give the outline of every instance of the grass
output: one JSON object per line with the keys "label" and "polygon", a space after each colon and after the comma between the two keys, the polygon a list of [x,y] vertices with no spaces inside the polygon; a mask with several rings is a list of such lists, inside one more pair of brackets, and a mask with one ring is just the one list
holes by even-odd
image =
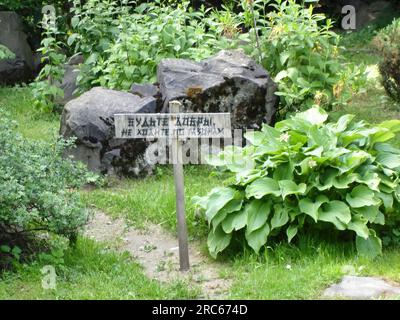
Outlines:
{"label": "grass", "polygon": [[0,109],[6,110],[10,114],[10,118],[18,122],[19,124],[19,130],[26,138],[38,140],[52,141],[57,137],[59,128],[59,116],[54,114],[42,115],[44,114],[38,114],[33,108],[33,100],[31,90],[27,87],[16,87],[14,88],[0,88]]}
{"label": "grass", "polygon": [[[171,168],[165,167],[158,169],[156,175],[143,180],[130,180],[126,179],[116,183],[112,183],[110,187],[96,189],[89,192],[82,192],[83,198],[88,206],[102,210],[114,217],[123,217],[127,219],[135,226],[141,228],[145,227],[149,222],[159,224],[174,233],[176,228],[175,193],[173,175]],[[223,184],[223,177],[212,175],[210,169],[206,166],[185,166],[185,192],[186,214],[189,233],[192,238],[203,237],[206,233],[207,227],[203,220],[196,219],[195,209],[192,203],[191,198],[196,195],[205,195],[212,187]]]}
{"label": "grass", "polygon": [[[144,275],[141,267],[127,254],[118,254],[108,251],[104,245],[97,244],[87,239],[79,238],[76,248],[69,248],[65,251],[63,264],[56,259],[39,259],[31,264],[20,265],[14,272],[0,274],[0,299],[48,299],[57,300],[70,299],[74,300],[89,299],[186,299],[195,298],[198,293],[182,282],[178,282],[162,285],[155,281],[149,279]],[[43,289],[42,284],[44,277],[41,271],[45,265],[53,265],[56,269],[56,289]]]}
{"label": "grass", "polygon": [[[372,261],[357,257],[353,243],[317,239],[306,235],[298,239],[294,244],[274,243],[260,256],[247,252],[229,256],[225,255],[221,257],[229,266],[225,275],[234,279],[229,298],[234,299],[318,299],[327,286],[337,281],[350,270],[355,274],[380,276],[389,280],[400,282],[400,251],[395,248],[386,248],[382,256]],[[170,299],[196,297],[196,292],[190,291],[185,283],[175,283],[164,286],[146,278],[141,269],[129,256],[110,252],[105,245],[96,244],[89,240],[81,238],[76,249],[67,249],[64,264],[61,268],[56,290],[43,290],[41,286],[42,277],[40,270],[44,264],[39,261],[18,267],[17,272],[2,273],[0,284],[0,299],[6,299],[138,299]],[[87,206],[101,210],[115,217],[123,217],[136,227],[143,228],[149,223],[161,224],[172,233],[176,231],[175,198],[172,169],[167,167],[159,167],[155,176],[142,180],[110,180],[105,187],[80,192]],[[29,89],[25,88],[0,89],[0,107],[9,111],[12,117],[20,123],[19,129],[27,138],[50,140],[54,138],[59,126],[59,116],[39,116],[32,111],[32,100]],[[330,118],[335,119],[346,113],[355,114],[357,119],[375,123],[390,119],[400,119],[400,107],[388,98],[377,77],[372,77],[365,90],[352,98],[348,104],[337,108],[330,113]],[[208,228],[204,220],[196,218],[195,211],[190,200],[193,195],[205,195],[211,188],[224,182],[226,177],[211,175],[208,167],[186,166],[185,171],[185,188],[187,217],[190,237],[200,239],[205,243]],[[342,43],[346,48],[344,55],[351,61],[368,65],[371,70],[376,70],[380,55],[373,51],[370,42],[376,32],[385,23],[379,23],[359,32],[344,35]],[[400,146],[400,138],[394,142]]]}
{"label": "grass", "polygon": [[400,252],[395,249],[387,249],[381,257],[372,261],[357,257],[353,243],[330,242],[307,236],[303,236],[293,245],[282,243],[271,246],[261,257],[257,257],[252,254],[245,254],[234,259],[231,273],[235,274],[235,281],[231,289],[230,298],[237,299],[323,299],[322,293],[331,283],[339,282],[342,277],[347,274],[366,276],[370,275],[379,276],[392,281],[400,281]]}

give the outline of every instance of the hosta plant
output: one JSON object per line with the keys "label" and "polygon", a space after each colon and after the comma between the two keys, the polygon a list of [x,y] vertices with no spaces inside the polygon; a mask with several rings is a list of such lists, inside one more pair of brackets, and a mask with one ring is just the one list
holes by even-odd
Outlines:
{"label": "hosta plant", "polygon": [[273,127],[263,125],[262,131],[247,133],[246,137],[251,143],[243,148],[239,147],[228,147],[217,156],[208,158],[210,164],[227,170],[235,175],[230,185],[213,189],[207,196],[194,198],[195,203],[204,210],[210,229],[208,240],[209,251],[214,257],[229,246],[233,239],[244,240],[257,254],[272,236],[286,235],[289,242],[304,230],[323,230],[333,228],[354,236],[358,252],[363,255],[374,257],[381,252],[381,236],[388,227],[393,228],[398,224],[398,213],[400,190],[399,184],[400,150],[387,143],[400,129],[400,120],[392,120],[373,126],[363,121],[355,121],[353,115],[344,115],[336,122],[327,122],[328,115],[320,108],[314,107],[278,123]]}

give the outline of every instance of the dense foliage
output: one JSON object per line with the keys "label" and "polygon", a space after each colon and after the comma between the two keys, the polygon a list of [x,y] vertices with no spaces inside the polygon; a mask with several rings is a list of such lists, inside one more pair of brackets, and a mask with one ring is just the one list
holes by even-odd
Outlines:
{"label": "dense foliage", "polygon": [[396,19],[388,26],[380,31],[374,40],[374,44],[379,51],[383,58],[383,59],[379,66],[379,69],[382,76],[382,81],[388,95],[397,101],[400,101],[400,19]]}
{"label": "dense foliage", "polygon": [[90,0],[81,6],[80,1],[74,1],[72,24],[73,32],[69,37],[68,44],[74,46],[76,52],[82,52],[85,57],[85,62],[81,69],[79,80],[82,89],[87,89],[94,86],[99,85],[115,89],[129,89],[133,82],[150,82],[155,80],[156,67],[162,58],[187,58],[197,60],[208,57],[220,49],[227,47],[227,42],[218,28],[218,24],[209,12],[205,10],[194,11],[189,5],[189,1],[184,1],[177,5],[162,5],[160,1],[141,4],[132,10],[127,1],[120,2],[113,0]]}
{"label": "dense foliage", "polygon": [[32,86],[32,92],[35,99],[34,105],[36,109],[46,112],[52,112],[55,106],[57,99],[63,98],[64,94],[63,90],[59,88],[59,85],[62,81],[64,73],[64,64],[66,60],[66,57],[62,50],[62,43],[59,39],[61,33],[57,27],[56,21],[51,21],[51,17],[48,15],[44,15],[42,26],[43,26],[43,38],[41,42],[41,46],[38,50],[41,54],[41,61],[44,65]]}
{"label": "dense foliage", "polygon": [[69,237],[73,237],[79,229],[87,220],[87,212],[80,200],[79,195],[74,189],[89,181],[93,181],[95,177],[87,172],[83,165],[76,164],[68,159],[63,159],[62,154],[66,145],[71,145],[71,142],[59,141],[51,144],[26,140],[20,134],[16,133],[16,124],[9,119],[2,111],[0,117],[0,248],[0,264],[3,264],[4,253],[11,252],[16,245],[20,245],[20,237],[32,236],[37,232],[49,232]]}
{"label": "dense foliage", "polygon": [[205,210],[205,214],[210,226],[208,241],[209,250],[214,257],[228,246],[233,239],[244,239],[253,250],[258,253],[262,247],[268,243],[268,238],[286,233],[289,243],[300,231],[334,227],[338,230],[352,230],[356,236],[356,243],[359,253],[373,257],[381,252],[381,235],[385,233],[385,226],[390,229],[399,226],[400,174],[400,150],[387,143],[400,129],[400,120],[392,120],[384,122],[377,126],[372,126],[362,121],[354,121],[352,115],[344,115],[336,122],[326,122],[328,116],[322,109],[315,107],[288,119],[277,123],[274,128],[265,124],[260,132],[247,133],[247,139],[252,143],[244,148],[228,147],[219,155],[210,159],[210,164],[224,168],[236,176],[235,180],[230,186],[213,189],[207,196],[195,198],[195,202]]}
{"label": "dense foliage", "polygon": [[196,60],[207,58],[222,49],[241,47],[268,70],[278,83],[282,109],[281,115],[317,104],[328,109],[334,104],[346,102],[353,90],[358,89],[358,82],[363,75],[362,69],[346,65],[339,55],[338,36],[330,30],[333,24],[321,14],[314,14],[312,6],[299,5],[293,0],[280,0],[232,1],[218,9],[206,9],[203,5],[195,10],[189,1],[171,3],[159,0],[135,5],[127,0],[90,0],[86,1],[74,0],[70,12],[70,23],[71,27],[63,41],[63,52],[84,54],[84,62],[81,66],[78,81],[81,92],[97,85],[127,91],[134,82],[142,83],[155,81],[157,64],[164,58],[184,58]]}

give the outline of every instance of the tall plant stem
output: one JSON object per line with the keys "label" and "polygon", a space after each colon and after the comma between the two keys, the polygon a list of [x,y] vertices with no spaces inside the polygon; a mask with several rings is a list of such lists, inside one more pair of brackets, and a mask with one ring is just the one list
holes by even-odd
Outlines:
{"label": "tall plant stem", "polygon": [[249,0],[249,3],[251,12],[253,19],[253,24],[256,41],[256,43],[259,53],[259,62],[261,65],[262,61],[262,54],[259,37],[257,29],[257,25],[255,15],[254,4],[253,0]]}

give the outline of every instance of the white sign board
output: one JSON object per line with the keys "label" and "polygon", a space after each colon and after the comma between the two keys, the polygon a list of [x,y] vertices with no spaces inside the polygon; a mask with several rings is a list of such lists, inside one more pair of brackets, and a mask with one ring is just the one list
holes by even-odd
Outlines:
{"label": "white sign board", "polygon": [[159,138],[231,138],[231,124],[230,113],[178,113],[176,114],[115,114],[115,120],[116,138],[132,139]]}

